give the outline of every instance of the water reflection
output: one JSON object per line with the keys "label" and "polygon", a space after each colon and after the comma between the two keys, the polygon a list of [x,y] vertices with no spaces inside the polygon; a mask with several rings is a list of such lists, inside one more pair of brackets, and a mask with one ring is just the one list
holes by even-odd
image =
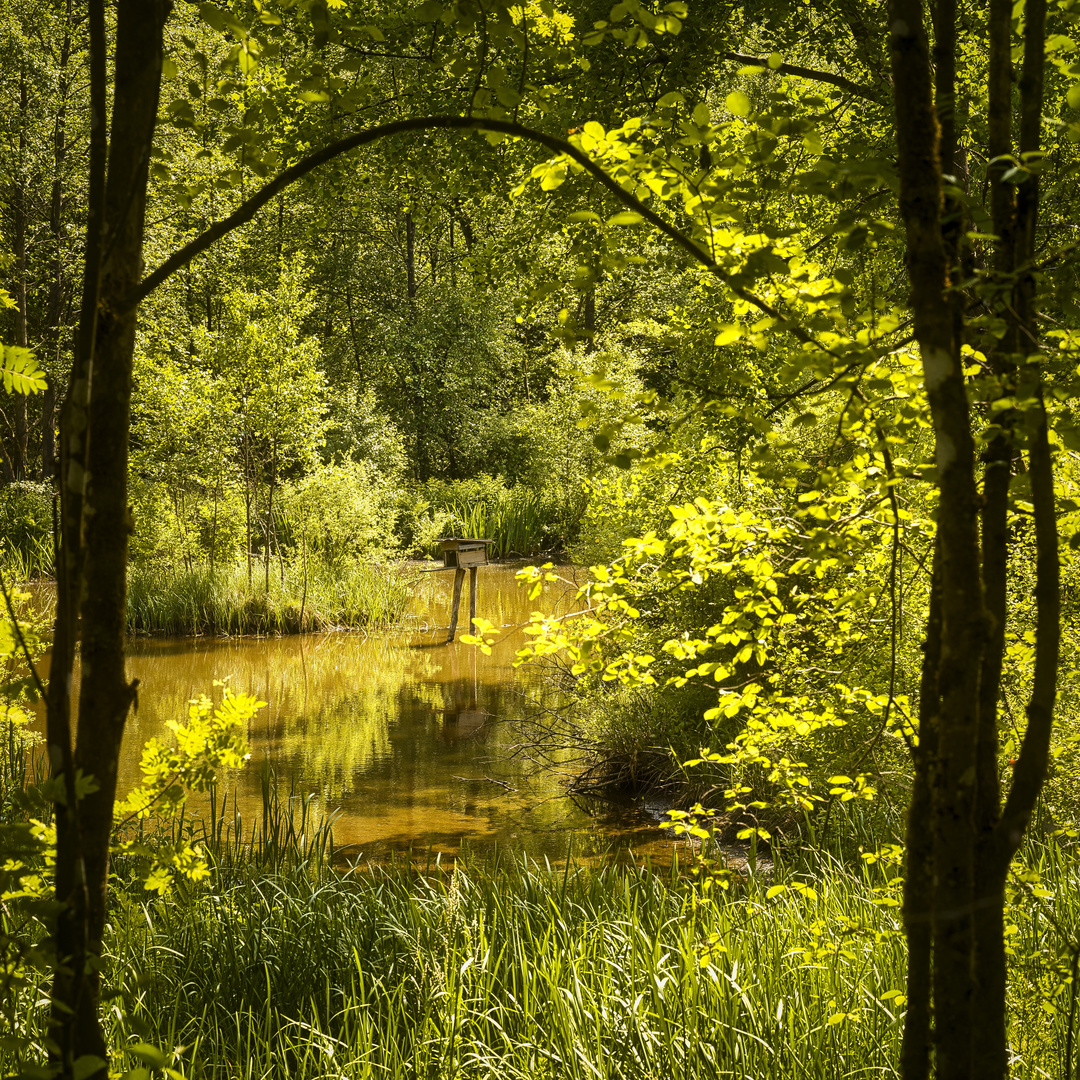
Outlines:
{"label": "water reflection", "polygon": [[[417,591],[413,618],[417,632],[390,635],[335,634],[265,639],[213,640],[142,639],[131,643],[129,676],[139,679],[139,708],[129,721],[120,778],[122,791],[138,782],[140,748],[149,737],[168,738],[167,720],[184,716],[188,699],[210,690],[214,680],[227,680],[232,689],[256,694],[269,703],[249,725],[252,764],[228,781],[244,818],[251,822],[261,805],[260,763],[266,761],[289,791],[314,798],[320,811],[337,815],[333,839],[341,857],[381,859],[409,850],[455,856],[464,843],[481,852],[496,844],[556,860],[565,857],[572,833],[575,858],[629,846],[662,861],[670,857],[671,844],[651,819],[630,809],[604,808],[593,814],[563,796],[556,777],[537,773],[521,754],[518,721],[532,702],[550,700],[555,691],[534,670],[512,668],[531,606],[508,569],[486,568],[479,573],[478,614],[505,630],[489,657],[462,643],[444,644],[452,574],[426,574]],[[574,592],[566,588],[556,602],[570,604]]]}

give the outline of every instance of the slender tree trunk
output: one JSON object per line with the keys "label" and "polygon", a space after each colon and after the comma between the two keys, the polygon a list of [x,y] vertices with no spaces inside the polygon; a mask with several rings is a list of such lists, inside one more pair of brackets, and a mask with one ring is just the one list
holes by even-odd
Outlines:
{"label": "slender tree trunk", "polygon": [[59,479],[60,536],[57,563],[57,603],[46,710],[47,742],[52,775],[63,780],[65,798],[55,800],[56,842],[55,894],[60,907],[53,933],[56,953],[50,1022],[50,1060],[67,1080],[73,1076],[74,1061],[88,1043],[95,1046],[102,1043],[91,1001],[92,987],[84,975],[89,947],[89,900],[80,803],[76,793],[71,710],[72,678],[84,565],[82,530],[89,433],[89,399],[101,282],[101,261],[105,240],[105,194],[107,155],[106,116],[106,24],[104,0],[88,0],[90,100],[90,135],[86,246],[79,324],[70,382],[61,411]]}
{"label": "slender tree trunk", "polygon": [[416,296],[417,290],[415,244],[415,223],[411,213],[407,211],[405,215],[406,235],[406,250],[407,296],[411,302]]}
{"label": "slender tree trunk", "polygon": [[271,534],[273,522],[273,505],[276,476],[276,442],[274,443],[274,452],[271,467],[271,472],[268,495],[267,516],[265,535],[264,570],[264,592],[269,595],[269,569],[271,553]]}
{"label": "slender tree trunk", "polygon": [[[100,957],[105,922],[109,851],[120,744],[135,688],[125,678],[124,649],[127,545],[130,526],[127,493],[129,409],[136,312],[127,302],[141,278],[145,201],[150,149],[155,126],[162,61],[162,29],[168,9],[164,0],[117,0],[114,93],[107,165],[104,161],[104,6],[102,0],[90,3],[92,124],[90,221],[79,347],[63,423],[64,579],[59,591],[54,667],[61,689],[49,702],[50,751],[55,747],[67,782],[73,784],[75,768],[94,778],[97,788],[76,803],[74,826],[57,824],[57,896],[68,901],[58,932],[59,949],[73,961],[58,971],[53,1012],[59,1062],[70,1076],[73,1061],[88,1054],[107,1061],[107,1050],[99,1019],[100,963],[79,960],[79,956]],[[74,761],[64,761],[63,742],[70,746],[70,677],[78,596],[83,579],[87,584],[82,605],[82,675]],[[82,943],[65,941],[65,922],[84,935]],[[85,885],[85,918],[79,908],[79,877]],[[107,1065],[91,1074],[105,1080]]]}
{"label": "slender tree trunk", "polygon": [[[900,181],[900,205],[907,232],[907,260],[916,338],[919,343],[934,432],[939,491],[938,534],[941,592],[941,648],[938,676],[940,707],[936,755],[929,768],[934,878],[932,930],[933,956],[934,1042],[938,1075],[944,1080],[968,1080],[971,1075],[974,1034],[973,895],[975,872],[974,822],[979,714],[979,676],[986,637],[977,526],[980,497],[975,480],[975,456],[954,311],[946,292],[950,279],[950,259],[943,232],[943,186],[939,143],[940,130],[932,92],[933,80],[920,0],[890,0],[889,15]],[[980,1016],[980,1029],[999,1020]]]}
{"label": "slender tree trunk", "polygon": [[53,179],[50,195],[50,231],[51,251],[46,325],[50,340],[51,369],[42,399],[41,444],[41,476],[44,481],[53,480],[56,470],[56,385],[60,375],[65,337],[64,320],[63,256],[65,245],[62,214],[63,202],[63,176],[67,155],[66,123],[69,82],[68,69],[71,51],[71,0],[65,4],[63,36],[60,47],[59,63],[58,108],[53,135]]}
{"label": "slender tree trunk", "polygon": [[253,535],[252,506],[252,486],[250,436],[245,432],[243,444],[244,470],[244,490],[245,512],[246,543],[247,579],[249,595],[253,588],[253,555],[252,551]]}
{"label": "slender tree trunk", "polygon": [[215,567],[219,500],[221,488],[220,471],[215,476],[213,495],[213,508],[209,562],[210,576],[214,577]]}
{"label": "slender tree trunk", "polygon": [[[1004,929],[1005,886],[1009,863],[1022,838],[1045,774],[1056,685],[1059,642],[1059,573],[1052,464],[1039,386],[1040,420],[1029,438],[1029,471],[1036,517],[1037,678],[1028,712],[1028,725],[1007,803],[1002,814],[997,776],[997,707],[1007,612],[1007,486],[1020,418],[1011,412],[1003,420],[1004,433],[992,442],[1007,441],[1010,463],[995,485],[1006,489],[996,500],[997,521],[987,549],[996,551],[998,564],[983,572],[996,591],[991,664],[984,665],[983,726],[986,748],[981,749],[978,868],[975,897],[977,1011],[1004,1015],[1007,977]],[[1039,349],[1035,322],[1033,262],[1039,197],[1038,173],[1032,173],[1017,186],[1004,183],[996,169],[992,172],[991,201],[995,232],[1000,236],[995,263],[998,284],[1007,302],[996,305],[1010,326],[1000,349],[1008,354],[992,357],[1005,395],[1015,390],[1023,357]],[[1046,0],[1029,0],[1025,5],[1025,34],[1020,86],[1019,152],[1022,161],[1039,152],[1045,56]],[[991,155],[1012,153],[1010,126],[1013,88],[1011,7],[996,0],[991,5]],[[993,1027],[975,1046],[975,1066],[978,1076],[1005,1077],[1009,1073],[1004,1023]],[[990,460],[983,489],[991,489]]]}
{"label": "slender tree trunk", "polygon": [[902,1074],[905,1080],[925,1080],[930,1074],[932,1030],[932,947],[933,873],[931,766],[936,756],[940,705],[938,678],[941,644],[941,590],[939,560],[935,546],[920,689],[918,742],[913,748],[914,781],[908,817],[904,890],[904,923],[908,943],[907,1002],[902,1050]]}
{"label": "slender tree trunk", "polygon": [[[935,687],[926,683],[934,655],[929,632],[921,718],[923,729],[916,765],[905,911],[909,941],[909,1005],[903,1061],[906,1080],[920,1080],[928,1074],[929,1001],[924,989],[932,968],[934,1043],[937,1075],[944,1080],[1003,1078],[1007,1075],[1004,921],[1005,879],[1045,779],[1056,685],[1060,629],[1059,573],[1051,454],[1037,368],[1025,396],[1038,400],[1037,421],[1027,436],[1037,548],[1035,673],[1028,722],[1004,808],[999,790],[997,717],[1008,605],[1008,493],[1021,417],[1008,410],[994,414],[995,428],[983,456],[982,500],[975,481],[974,445],[959,356],[963,325],[955,277],[962,262],[958,213],[942,198],[942,160],[955,170],[959,156],[954,125],[955,11],[951,0],[939,0],[935,9],[936,82],[931,76],[919,0],[890,0],[890,19],[902,212],[905,223],[914,320],[935,434],[940,498],[932,609],[940,603],[940,646]],[[990,303],[1009,328],[992,360],[1001,399],[1017,393],[1021,358],[1037,350],[1032,267],[1038,195],[1036,170],[1018,185],[1004,182],[1005,159],[1011,156],[1013,13],[1009,0],[990,0],[989,154],[995,249]],[[1028,0],[1025,6],[1020,155],[1023,163],[1039,152],[1044,58],[1045,0]],[[930,821],[931,947],[920,924],[920,900],[927,896],[926,850],[915,820]],[[936,85],[938,130],[932,110],[931,85]],[[922,779],[929,772],[929,819]],[[939,721],[927,728],[934,705]],[[931,759],[928,771],[919,765],[923,755]]]}
{"label": "slender tree trunk", "polygon": [[[25,61],[20,70],[19,95],[19,138],[16,180],[12,196],[14,224],[13,233],[13,252],[15,261],[14,298],[16,303],[15,318],[15,339],[17,346],[29,347],[27,299],[27,199],[26,184],[27,162],[26,131],[29,120],[29,95]],[[27,400],[24,394],[15,394],[11,403],[14,434],[11,456],[14,479],[23,479],[26,474],[27,444]]]}

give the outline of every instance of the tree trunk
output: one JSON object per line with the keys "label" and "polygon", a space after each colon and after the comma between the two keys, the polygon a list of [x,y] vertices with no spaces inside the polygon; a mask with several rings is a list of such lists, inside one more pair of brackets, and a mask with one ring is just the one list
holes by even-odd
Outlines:
{"label": "tree trunk", "polygon": [[[27,264],[26,233],[27,229],[26,182],[27,163],[26,130],[29,119],[29,97],[25,61],[20,69],[19,96],[19,134],[16,179],[12,195],[13,209],[13,252],[15,261],[14,298],[16,304],[15,317],[15,344],[24,348],[29,347],[27,299]],[[15,394],[11,403],[13,414],[12,472],[16,481],[26,476],[27,441],[27,400],[24,394]]]}
{"label": "tree trunk", "polygon": [[411,213],[407,211],[405,215],[406,235],[406,252],[405,256],[407,277],[407,295],[410,301],[414,299],[417,293],[415,246],[415,223]]}
{"label": "tree trunk", "polygon": [[[964,330],[957,285],[962,261],[962,218],[957,205],[944,203],[942,161],[957,169],[954,79],[956,44],[955,7],[951,0],[939,0],[934,11],[936,79],[931,74],[920,0],[891,0],[889,13],[894,80],[901,210],[905,224],[914,321],[935,434],[939,493],[938,532],[920,715],[921,733],[909,830],[905,917],[909,941],[908,998],[903,1065],[906,1080],[922,1080],[929,1072],[930,1001],[926,981],[931,979],[936,1074],[944,1080],[1007,1076],[1004,910],[1006,873],[1028,823],[1046,772],[1057,675],[1059,640],[1059,573],[1051,455],[1040,383],[1023,393],[1039,400],[1038,419],[1027,436],[1037,547],[1035,674],[1027,727],[1004,809],[998,782],[998,702],[1005,642],[1011,537],[1008,530],[1009,485],[1022,417],[1009,411],[995,415],[995,430],[984,452],[981,500],[960,356]],[[1002,399],[1017,393],[1021,357],[1037,350],[1032,269],[1038,196],[1037,172],[1017,184],[1004,182],[1005,160],[1011,157],[1013,13],[1009,0],[991,0],[989,8],[990,64],[988,134],[991,210],[996,238],[989,302],[1009,328],[991,359]],[[1029,0],[1025,5],[1020,160],[1039,151],[1044,57],[1045,0]],[[934,629],[940,619],[940,647],[935,658]],[[924,929],[929,896],[930,941]],[[926,833],[933,839],[927,860]]]}
{"label": "tree trunk", "polygon": [[63,252],[65,245],[62,214],[63,198],[63,173],[67,156],[66,124],[67,120],[68,69],[71,51],[71,0],[65,5],[63,37],[61,41],[59,58],[60,76],[58,90],[59,101],[53,136],[53,180],[50,195],[50,217],[49,221],[51,248],[48,300],[46,322],[51,360],[51,369],[42,402],[41,441],[41,476],[43,481],[53,481],[56,470],[55,426],[56,422],[56,385],[60,375],[64,343],[64,326]]}
{"label": "tree trunk", "polygon": [[[104,10],[102,0],[91,3],[91,77],[92,87],[91,210],[79,350],[66,412],[62,452],[66,458],[63,598],[58,608],[57,636],[61,641],[60,665],[53,668],[66,690],[50,701],[50,749],[63,734],[64,718],[59,715],[69,686],[77,600],[83,580],[86,584],[82,608],[82,674],[73,767],[94,778],[98,788],[78,801],[76,836],[57,834],[57,893],[62,899],[71,893],[71,867],[80,866],[85,876],[85,964],[72,964],[67,975],[58,973],[53,1015],[64,1073],[70,1075],[73,1061],[88,1054],[107,1061],[107,1050],[99,1018],[101,948],[105,924],[109,850],[120,743],[135,687],[126,681],[124,657],[127,546],[131,523],[127,502],[128,430],[136,309],[127,302],[141,279],[144,218],[149,159],[156,118],[162,59],[162,31],[168,8],[165,0],[119,0],[116,11],[114,96],[107,166],[103,169]],[[92,1075],[107,1077],[106,1065]],[[74,775],[64,766],[65,779]]]}
{"label": "tree trunk", "polygon": [[938,681],[941,641],[941,599],[939,558],[935,547],[920,689],[918,742],[913,748],[914,779],[907,828],[903,913],[908,946],[908,999],[902,1046],[902,1074],[906,1080],[926,1080],[930,1073],[932,1034],[932,960],[933,852],[931,838],[932,806],[931,801],[930,768],[936,756],[940,703]]}
{"label": "tree trunk", "polygon": [[[916,338],[920,348],[935,437],[939,493],[937,554],[940,561],[941,647],[937,678],[940,707],[936,754],[929,771],[934,880],[932,921],[934,1029],[937,1071],[942,1080],[972,1076],[974,994],[972,902],[975,872],[973,819],[976,795],[976,754],[979,731],[979,677],[985,639],[985,614],[979,568],[978,510],[980,498],[975,479],[975,454],[954,313],[946,293],[951,271],[943,231],[943,186],[939,145],[940,131],[933,97],[929,47],[923,29],[923,12],[920,0],[891,0],[889,7],[890,41],[894,80],[901,211],[907,231],[907,261]],[[997,1020],[981,1016],[980,1028]]]}

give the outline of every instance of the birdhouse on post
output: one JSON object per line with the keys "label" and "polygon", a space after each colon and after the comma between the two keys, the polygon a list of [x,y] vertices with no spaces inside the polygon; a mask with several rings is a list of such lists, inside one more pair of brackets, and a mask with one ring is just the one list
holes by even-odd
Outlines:
{"label": "birdhouse on post", "polygon": [[430,568],[434,571],[455,569],[455,575],[450,622],[447,643],[453,642],[456,634],[461,594],[466,567],[470,575],[470,631],[476,616],[476,598],[477,594],[476,575],[477,567],[489,564],[489,547],[495,540],[475,538],[445,538],[437,540],[443,560],[443,566]]}

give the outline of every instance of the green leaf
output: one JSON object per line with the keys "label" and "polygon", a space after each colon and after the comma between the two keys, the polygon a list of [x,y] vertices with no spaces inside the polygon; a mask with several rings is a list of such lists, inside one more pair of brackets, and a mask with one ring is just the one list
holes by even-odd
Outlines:
{"label": "green leaf", "polygon": [[545,191],[551,191],[555,190],[562,185],[566,178],[567,170],[565,164],[557,163],[545,171],[541,179],[541,188]]}
{"label": "green leaf", "polygon": [[44,374],[39,368],[31,350],[20,346],[4,346],[3,352],[2,372],[4,389],[9,393],[17,393],[22,395],[35,394],[45,389],[47,384]]}
{"label": "green leaf", "polygon": [[203,3],[199,5],[199,14],[203,21],[213,29],[222,32],[226,29],[225,13],[215,5],[211,3]]}
{"label": "green leaf", "polygon": [[168,1064],[169,1059],[165,1053],[157,1047],[147,1043],[137,1043],[125,1049],[145,1064],[153,1068],[164,1069]]}
{"label": "green leaf", "polygon": [[767,57],[767,62],[770,69],[775,70],[779,69],[783,63],[783,56],[778,52],[773,52]]}
{"label": "green leaf", "polygon": [[314,33],[314,45],[317,50],[321,50],[328,44],[331,28],[331,22],[328,8],[327,0],[312,0],[308,9]]}
{"label": "green leaf", "polygon": [[93,1055],[82,1055],[74,1061],[72,1069],[73,1080],[83,1080],[106,1067],[107,1063],[104,1059]]}
{"label": "green leaf", "polygon": [[258,47],[256,42],[252,39],[248,38],[242,42],[237,58],[241,72],[245,75],[250,75],[254,73],[258,66]]}
{"label": "green leaf", "polygon": [[1067,93],[1067,100],[1069,107],[1080,112],[1080,82],[1075,82],[1069,89]]}
{"label": "green leaf", "polygon": [[726,100],[726,104],[728,108],[734,115],[746,117],[750,114],[752,106],[750,100],[747,95],[739,91],[735,91],[727,96]]}
{"label": "green leaf", "polygon": [[606,224],[609,226],[626,226],[640,224],[645,218],[639,213],[634,211],[626,210],[618,213],[609,218]]}

